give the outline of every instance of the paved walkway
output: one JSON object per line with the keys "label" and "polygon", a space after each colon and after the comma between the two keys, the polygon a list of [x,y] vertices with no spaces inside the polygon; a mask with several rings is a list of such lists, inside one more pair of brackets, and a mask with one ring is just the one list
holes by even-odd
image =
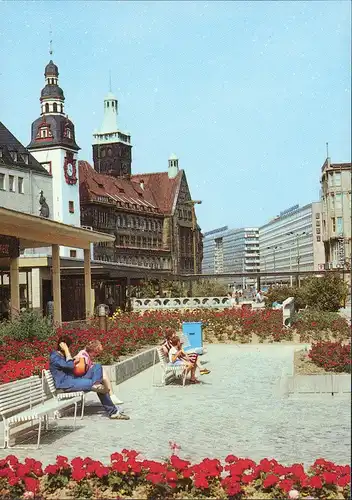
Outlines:
{"label": "paved walkway", "polygon": [[[345,396],[298,396],[286,398],[279,395],[277,385],[282,373],[291,373],[293,353],[297,346],[287,345],[219,345],[209,345],[206,358],[213,373],[202,377],[202,385],[183,387],[178,386],[152,387],[153,368],[148,370],[120,385],[118,393],[125,402],[125,409],[131,416],[131,421],[110,421],[97,412],[101,410],[94,403],[95,395],[89,395],[90,405],[84,420],[79,422],[77,431],[61,432],[59,428],[43,437],[43,447],[39,450],[15,450],[16,454],[22,458],[28,455],[35,457],[46,463],[55,459],[57,453],[71,457],[80,455],[108,461],[110,454],[123,448],[136,449],[149,458],[159,459],[169,455],[169,440],[175,441],[182,446],[182,456],[196,460],[205,456],[224,457],[230,453],[259,460],[267,455],[285,463],[302,462],[308,465],[316,458],[323,457],[343,464],[350,463],[350,399]],[[0,450],[0,457],[7,455],[9,450]],[[156,365],[155,376],[156,382],[160,373]],[[59,427],[68,423],[60,421]]]}

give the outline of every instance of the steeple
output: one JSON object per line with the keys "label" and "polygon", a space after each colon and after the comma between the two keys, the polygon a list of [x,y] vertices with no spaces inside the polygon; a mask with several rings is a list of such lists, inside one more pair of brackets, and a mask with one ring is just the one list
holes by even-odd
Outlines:
{"label": "steeple", "polygon": [[127,132],[123,132],[118,129],[117,119],[118,111],[118,103],[117,99],[111,91],[111,80],[110,83],[110,90],[107,94],[104,100],[104,113],[103,122],[101,128],[93,132],[93,159],[95,171],[118,177],[124,177],[129,178],[131,174],[131,163],[132,159],[131,152],[132,147],[130,134]]}
{"label": "steeple", "polygon": [[[45,78],[45,86],[42,90],[40,99],[41,105],[41,115],[56,114],[64,115],[64,103],[65,99],[63,91],[58,85],[58,79],[59,73],[57,65],[56,65],[51,58],[49,62],[46,66],[44,74]],[[50,53],[52,56],[52,46],[50,49]]]}
{"label": "steeple", "polygon": [[168,177],[171,179],[176,177],[179,171],[179,164],[178,166],[179,161],[178,157],[174,154],[171,154],[168,161]]}
{"label": "steeple", "polygon": [[116,132],[118,130],[117,125],[118,106],[118,102],[116,98],[110,90],[104,99],[104,114],[103,123],[100,132],[102,134],[107,134]]}

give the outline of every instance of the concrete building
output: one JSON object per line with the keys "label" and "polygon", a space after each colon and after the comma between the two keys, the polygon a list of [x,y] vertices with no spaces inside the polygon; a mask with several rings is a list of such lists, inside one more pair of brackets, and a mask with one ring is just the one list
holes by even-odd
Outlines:
{"label": "concrete building", "polygon": [[332,164],[328,157],[322,167],[321,182],[322,214],[322,235],[325,252],[325,261],[327,269],[339,269],[343,268],[347,270],[351,269],[351,167],[351,163],[342,163]]}
{"label": "concrete building", "polygon": [[[203,246],[203,255],[202,274],[236,273],[259,271],[259,237],[258,228],[251,228],[229,229],[227,226],[204,233]],[[233,280],[231,277],[228,281],[244,288],[254,285],[254,280],[238,278]]]}
{"label": "concrete building", "polygon": [[[322,240],[321,215],[321,206],[320,202],[314,202],[301,207],[296,205],[283,211],[276,217],[266,224],[259,228],[260,268],[261,272],[270,271],[307,271],[320,270],[324,269],[324,248]],[[281,279],[279,278],[269,278],[266,280],[269,284],[276,281],[285,282],[290,281],[286,278]]]}

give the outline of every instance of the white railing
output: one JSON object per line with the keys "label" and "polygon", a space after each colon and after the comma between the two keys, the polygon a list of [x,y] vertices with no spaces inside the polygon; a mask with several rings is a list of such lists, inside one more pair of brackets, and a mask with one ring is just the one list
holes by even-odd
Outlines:
{"label": "white railing", "polygon": [[226,308],[230,307],[230,299],[227,297],[182,297],[178,298],[132,298],[132,304],[133,310],[137,311],[148,310],[154,310],[161,309],[159,310],[172,309],[188,309],[211,308]]}

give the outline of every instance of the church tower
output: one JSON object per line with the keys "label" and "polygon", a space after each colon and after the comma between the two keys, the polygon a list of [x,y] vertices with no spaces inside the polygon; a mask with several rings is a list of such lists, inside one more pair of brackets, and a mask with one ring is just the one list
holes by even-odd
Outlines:
{"label": "church tower", "polygon": [[115,96],[110,91],[104,99],[104,116],[103,123],[100,130],[93,133],[93,157],[94,167],[97,172],[118,177],[130,178],[131,174],[131,167],[132,157],[131,152],[132,148],[130,135],[126,132],[121,132],[118,128],[117,122],[118,108],[118,102]]}
{"label": "church tower", "polygon": [[[41,92],[40,103],[40,116],[32,123],[31,132],[31,141],[27,148],[33,155],[47,170],[53,177],[53,211],[52,218],[57,221],[76,226],[80,226],[79,175],[77,161],[77,153],[80,149],[76,142],[74,125],[65,113],[64,108],[65,97],[63,91],[58,84],[59,70],[51,59],[45,68],[45,85]],[[60,256],[76,255],[68,249],[60,247]]]}

